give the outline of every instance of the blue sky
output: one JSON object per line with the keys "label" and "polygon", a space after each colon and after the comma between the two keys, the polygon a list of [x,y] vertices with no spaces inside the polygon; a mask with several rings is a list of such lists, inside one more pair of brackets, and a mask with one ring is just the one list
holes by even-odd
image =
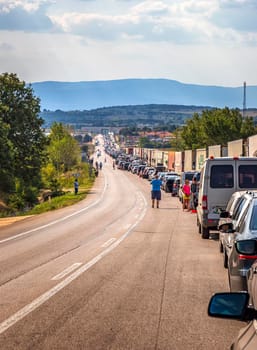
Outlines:
{"label": "blue sky", "polygon": [[13,72],[28,83],[48,80],[65,81],[83,81],[106,80],[129,78],[166,78],[194,84],[226,86],[241,86],[245,80],[248,85],[257,85],[257,0],[149,0],[143,1],[125,0],[0,0],[0,62],[1,72]]}

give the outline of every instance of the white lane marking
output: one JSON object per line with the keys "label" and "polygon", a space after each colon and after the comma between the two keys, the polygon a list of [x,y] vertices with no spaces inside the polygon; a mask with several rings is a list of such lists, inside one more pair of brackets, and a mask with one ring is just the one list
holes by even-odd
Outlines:
{"label": "white lane marking", "polygon": [[145,205],[144,209],[141,214],[139,219],[118,239],[110,246],[90,261],[81,267],[68,277],[64,280],[48,291],[43,294],[11,316],[0,324],[0,334],[1,334],[26,316],[47,301],[56,294],[90,268],[103,258],[109,253],[117,247],[132,231],[138,224],[140,220],[142,220],[145,215],[147,208],[147,203],[144,197],[143,198]]}
{"label": "white lane marking", "polygon": [[21,237],[33,232],[46,228],[55,224],[57,224],[69,218],[79,214],[82,212],[87,210],[97,205],[102,199],[104,195],[107,188],[106,176],[104,174],[105,182],[103,191],[98,199],[90,205],[85,207],[84,208],[66,216],[56,220],[49,223],[35,228],[25,232],[20,233],[14,236],[1,240],[0,239],[0,244],[3,243],[10,241],[19,237]]}
{"label": "white lane marking", "polygon": [[80,266],[83,264],[81,263],[74,263],[74,264],[70,266],[63,271],[52,278],[51,280],[56,280],[61,279],[67,275],[72,272]]}
{"label": "white lane marking", "polygon": [[112,238],[110,239],[104,243],[101,247],[106,247],[112,244],[116,239],[117,238]]}

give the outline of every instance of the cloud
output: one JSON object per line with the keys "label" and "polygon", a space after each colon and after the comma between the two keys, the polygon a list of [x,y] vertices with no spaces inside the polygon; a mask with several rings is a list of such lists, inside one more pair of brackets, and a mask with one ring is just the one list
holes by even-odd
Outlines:
{"label": "cloud", "polygon": [[9,1],[0,0],[0,30],[10,30],[33,31],[48,31],[53,29],[53,25],[50,19],[46,14],[46,9],[53,2],[43,0],[33,1],[18,1],[13,0]]}
{"label": "cloud", "polygon": [[[141,2],[129,1],[119,1],[119,3],[126,3],[127,10],[120,13],[109,14],[103,12],[68,12],[60,14],[55,14],[50,16],[51,20],[60,31],[77,35],[93,40],[111,41],[115,40],[158,41],[163,41],[181,44],[193,43],[198,44],[210,42],[227,44],[239,42],[243,42],[251,44],[257,42],[257,37],[256,32],[249,33],[241,32],[239,26],[225,25],[225,22],[229,16],[227,12],[231,7],[231,3],[221,0],[188,0],[172,1],[149,0]],[[240,15],[241,7],[247,3],[239,0],[235,0],[233,9],[236,23],[236,15]],[[248,7],[253,4],[248,1]],[[254,25],[256,24],[252,15]]]}

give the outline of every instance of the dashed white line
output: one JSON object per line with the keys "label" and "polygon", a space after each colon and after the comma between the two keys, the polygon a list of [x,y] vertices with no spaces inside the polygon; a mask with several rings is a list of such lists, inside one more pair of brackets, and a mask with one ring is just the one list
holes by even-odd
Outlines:
{"label": "dashed white line", "polygon": [[74,264],[70,266],[63,271],[52,278],[51,280],[56,280],[61,279],[78,268],[78,267],[82,265],[82,263],[74,263]]}
{"label": "dashed white line", "polygon": [[110,239],[104,243],[101,247],[107,247],[113,243],[116,239],[117,238],[112,238]]}

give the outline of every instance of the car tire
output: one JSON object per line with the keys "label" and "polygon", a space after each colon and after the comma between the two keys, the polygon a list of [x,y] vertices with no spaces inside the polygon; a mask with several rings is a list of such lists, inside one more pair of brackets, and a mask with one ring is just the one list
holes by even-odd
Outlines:
{"label": "car tire", "polygon": [[201,234],[201,225],[197,216],[197,223],[198,229],[198,233]]}
{"label": "car tire", "polygon": [[223,264],[224,268],[226,268],[227,270],[228,266],[228,257],[225,250],[224,249],[223,258]]}
{"label": "car tire", "polygon": [[203,239],[209,239],[209,228],[207,227],[203,227],[201,224],[201,235]]}

